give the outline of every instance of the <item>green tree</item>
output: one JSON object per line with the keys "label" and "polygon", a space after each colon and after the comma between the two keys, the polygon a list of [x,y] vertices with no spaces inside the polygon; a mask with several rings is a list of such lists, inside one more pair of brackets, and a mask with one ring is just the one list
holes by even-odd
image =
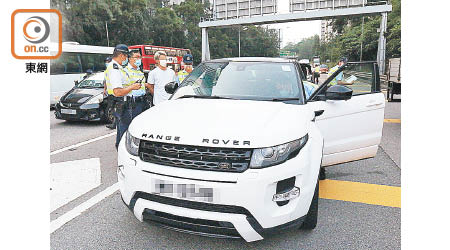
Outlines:
{"label": "green tree", "polygon": [[311,59],[311,58],[320,54],[320,39],[318,35],[315,35],[310,37],[302,39],[301,41],[296,44],[290,43],[282,49],[287,51],[296,52],[298,57],[298,58],[305,59]]}
{"label": "green tree", "polygon": [[[378,47],[379,33],[377,30],[380,26],[381,19],[380,15],[364,17],[364,33],[362,33],[362,17],[352,18],[340,18],[332,21],[333,28],[336,32],[335,37],[327,43],[321,44],[320,53],[321,57],[336,62],[340,57],[344,56],[348,57],[350,61],[359,61],[361,54],[361,41],[363,45],[362,56],[362,60],[376,60]],[[388,19],[386,37],[386,58],[398,57],[401,56],[401,7],[400,0],[392,0],[393,11],[388,14]],[[379,0],[372,0],[368,2],[375,2]]]}
{"label": "green tree", "polygon": [[[108,45],[106,33],[106,22],[108,26],[110,46],[122,43],[130,45],[143,44],[149,44],[174,47],[187,48],[191,49],[195,63],[199,63],[201,59],[201,29],[197,26],[201,19],[209,16],[209,2],[200,0],[188,0],[178,5],[169,6],[168,0],[99,0],[95,1],[81,0],[51,0],[51,6],[61,11],[63,15],[63,41],[74,41],[84,44],[104,46]],[[248,26],[245,30],[241,28],[241,56],[278,56],[278,36],[277,31],[256,26]],[[210,53],[213,58],[238,56],[238,27],[231,28],[209,28]]]}

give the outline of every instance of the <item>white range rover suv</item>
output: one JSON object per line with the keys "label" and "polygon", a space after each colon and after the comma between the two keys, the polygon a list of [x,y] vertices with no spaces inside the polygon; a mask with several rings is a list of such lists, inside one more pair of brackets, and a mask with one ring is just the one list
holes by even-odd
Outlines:
{"label": "white range rover suv", "polygon": [[304,83],[306,79],[298,63],[292,60],[277,58],[229,58],[202,62],[179,86],[175,83],[166,84],[166,91],[173,95],[169,100],[149,109],[134,119],[120,143],[118,150],[118,180],[123,201],[140,221],[148,221],[173,230],[212,237],[242,238],[249,242],[263,239],[267,235],[281,230],[297,228],[314,229],[317,222],[319,177],[324,178],[324,167],[331,165],[375,156],[381,139],[385,104],[384,96],[380,91],[378,68],[376,62],[347,63],[327,79],[309,98],[305,97]]}

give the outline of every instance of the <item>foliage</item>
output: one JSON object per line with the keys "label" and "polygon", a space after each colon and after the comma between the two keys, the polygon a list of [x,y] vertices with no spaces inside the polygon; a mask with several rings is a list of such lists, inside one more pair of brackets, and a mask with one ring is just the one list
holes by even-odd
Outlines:
{"label": "foliage", "polygon": [[288,45],[284,47],[284,50],[288,50],[291,51],[296,52],[298,57],[301,59],[310,59],[314,56],[315,56],[319,55],[320,51],[320,39],[318,35],[316,35],[303,39],[299,43],[295,44],[289,43]]}
{"label": "foliage", "polygon": [[[301,58],[311,58],[311,54],[320,54],[321,61],[329,60],[332,62],[338,62],[339,58],[344,56],[353,61],[359,61],[361,54],[361,41],[363,45],[362,54],[362,60],[376,60],[379,35],[378,31],[381,20],[381,15],[369,16],[364,17],[364,32],[362,32],[362,17],[346,18],[333,19],[331,25],[336,33],[334,37],[331,41],[322,44],[314,37],[307,38],[296,44],[288,44],[284,49],[298,52]],[[401,7],[400,0],[392,0],[393,11],[388,14],[388,20],[386,36],[386,58],[401,57]],[[308,53],[308,49],[311,49],[312,53]],[[320,48],[318,53],[315,48]],[[378,0],[372,0],[368,2],[373,2]]]}
{"label": "foliage", "polygon": [[[178,5],[170,6],[167,0],[98,0],[94,1],[84,0],[51,0],[51,7],[60,10],[63,16],[63,41],[75,41],[81,44],[108,46],[108,41],[106,33],[106,22],[108,27],[109,39],[109,46],[114,46],[120,43],[131,45],[142,44],[150,44],[191,49],[195,65],[201,61],[201,30],[198,26],[200,19],[208,16],[209,2],[200,0],[188,0]],[[256,26],[248,26],[245,28],[241,27],[241,56],[267,56],[272,57],[278,55],[278,33],[274,30]],[[211,56],[215,58],[239,56],[238,37],[238,27],[233,28],[209,28],[209,37]]]}

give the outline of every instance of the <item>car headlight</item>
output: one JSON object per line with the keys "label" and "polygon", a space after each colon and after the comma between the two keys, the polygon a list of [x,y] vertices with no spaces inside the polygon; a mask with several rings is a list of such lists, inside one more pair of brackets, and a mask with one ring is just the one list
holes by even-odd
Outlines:
{"label": "car headlight", "polygon": [[97,104],[103,101],[103,94],[99,94],[89,99],[86,103],[87,104]]}
{"label": "car headlight", "polygon": [[126,139],[125,143],[126,147],[128,153],[135,156],[138,156],[138,152],[140,141],[140,139],[132,136],[130,132],[127,130],[125,135]]}
{"label": "car headlight", "polygon": [[305,136],[299,139],[283,144],[276,146],[271,147],[254,149],[251,160],[250,164],[250,168],[263,168],[275,165],[280,164],[296,156],[308,141],[308,133]]}

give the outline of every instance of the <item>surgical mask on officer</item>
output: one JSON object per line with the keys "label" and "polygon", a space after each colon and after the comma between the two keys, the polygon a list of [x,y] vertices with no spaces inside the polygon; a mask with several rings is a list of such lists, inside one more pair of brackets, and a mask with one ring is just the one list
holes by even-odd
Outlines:
{"label": "surgical mask on officer", "polygon": [[136,59],[136,61],[134,63],[136,67],[140,67],[141,63],[142,63],[141,59]]}
{"label": "surgical mask on officer", "polygon": [[110,63],[105,63],[105,68],[107,68],[109,64]]}
{"label": "surgical mask on officer", "polygon": [[167,60],[159,60],[159,62],[160,66],[165,67],[167,67]]}
{"label": "surgical mask on officer", "polygon": [[126,57],[125,60],[123,60],[121,64],[122,66],[126,66],[128,63],[128,57]]}

